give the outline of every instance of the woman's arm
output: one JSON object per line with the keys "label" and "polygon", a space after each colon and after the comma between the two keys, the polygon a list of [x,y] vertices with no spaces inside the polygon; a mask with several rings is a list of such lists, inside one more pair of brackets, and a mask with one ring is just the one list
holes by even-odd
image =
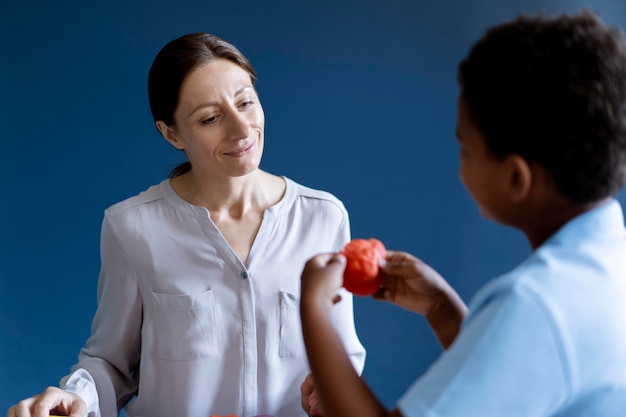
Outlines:
{"label": "woman's arm", "polygon": [[[79,362],[72,367],[72,372],[82,368],[89,373],[95,383],[100,409],[103,415],[117,415],[120,408],[124,406],[136,391],[139,383],[134,372],[139,363],[142,314],[142,304],[135,272],[130,262],[114,222],[106,211],[101,234],[101,260],[102,264],[98,287],[98,305],[92,326],[92,333],[79,355]],[[68,390],[74,391],[74,386],[67,386]],[[68,376],[62,381],[67,382]]]}

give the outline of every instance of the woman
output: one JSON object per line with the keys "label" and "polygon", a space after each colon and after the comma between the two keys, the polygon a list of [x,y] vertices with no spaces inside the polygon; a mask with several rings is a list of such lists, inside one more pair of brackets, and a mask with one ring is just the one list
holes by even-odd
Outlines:
{"label": "woman", "polygon": [[[340,250],[350,237],[348,216],[343,204],[331,194],[301,186],[288,178],[276,176],[259,169],[264,143],[264,113],[254,86],[256,75],[248,60],[232,45],[215,36],[199,32],[173,40],[158,53],[150,69],[148,85],[150,106],[157,129],[168,142],[185,153],[189,160],[173,170],[169,178],[139,194],[105,210],[101,241],[102,266],[98,291],[98,303],[92,333],[70,374],[62,380],[63,389],[52,388],[9,409],[9,416],[31,416],[42,410],[66,414],[73,412],[115,417],[122,408],[127,415],[152,417],[230,415],[248,417],[263,414],[285,417],[305,415],[300,400],[300,385],[309,372],[299,322],[299,275],[306,260],[317,253]],[[355,332],[350,294],[345,294],[334,319],[357,370],[362,371],[365,353]]]}

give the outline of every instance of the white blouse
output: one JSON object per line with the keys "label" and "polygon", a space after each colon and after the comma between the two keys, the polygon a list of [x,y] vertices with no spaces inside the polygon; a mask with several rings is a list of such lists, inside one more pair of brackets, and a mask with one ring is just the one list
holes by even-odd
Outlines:
{"label": "white blouse", "polygon": [[[128,416],[161,417],[209,417],[213,414],[246,417],[268,414],[278,417],[306,416],[300,405],[300,385],[309,370],[302,338],[299,314],[300,275],[307,259],[319,253],[339,251],[350,240],[349,218],[343,204],[330,193],[306,188],[285,177],[286,193],[279,203],[267,209],[245,266],[239,259],[211,220],[207,209],[187,203],[174,192],[167,180],[107,209],[102,225],[101,248],[102,265],[98,289],[98,306],[89,338],[70,374],[61,380],[65,389],[82,395],[92,416],[115,416],[122,407]],[[359,374],[364,367],[365,351],[355,332],[351,294],[342,292],[342,301],[334,308],[335,322]]]}

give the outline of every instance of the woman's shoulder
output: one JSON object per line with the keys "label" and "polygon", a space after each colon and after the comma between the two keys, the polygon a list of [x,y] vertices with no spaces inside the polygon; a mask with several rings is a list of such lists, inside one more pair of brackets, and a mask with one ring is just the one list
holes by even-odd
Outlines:
{"label": "woman's shoulder", "polygon": [[163,180],[162,182],[151,186],[145,190],[135,195],[118,202],[108,207],[105,211],[108,216],[115,217],[120,214],[129,210],[164,199],[163,187],[167,185],[168,180]]}
{"label": "woman's shoulder", "polygon": [[313,209],[320,209],[323,207],[331,208],[347,215],[347,211],[342,201],[335,195],[328,191],[304,185],[288,178],[289,177],[283,177],[286,183],[286,193],[285,200],[295,203],[299,203],[312,208]]}
{"label": "woman's shoulder", "polygon": [[283,177],[287,184],[287,188],[292,188],[297,196],[304,198],[308,198],[320,200],[324,200],[343,207],[343,203],[337,196],[332,193],[328,191],[317,188],[306,186],[291,179],[287,177]]}

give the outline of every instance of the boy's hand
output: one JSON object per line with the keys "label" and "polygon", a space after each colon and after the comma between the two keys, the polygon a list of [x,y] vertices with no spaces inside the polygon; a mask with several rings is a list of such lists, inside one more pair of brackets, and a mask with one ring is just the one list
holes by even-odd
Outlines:
{"label": "boy's hand", "polygon": [[442,346],[446,349],[453,343],[460,329],[462,322],[468,311],[461,298],[439,273],[423,262],[408,253],[392,251],[387,251],[387,259],[385,263],[381,264],[380,269],[384,277],[384,284],[380,291],[372,296],[376,299],[384,300],[425,316]]}
{"label": "boy's hand", "polygon": [[322,254],[311,258],[305,265],[301,278],[301,302],[317,302],[326,303],[330,307],[341,299],[338,293],[343,284],[343,274],[346,264],[346,257],[340,254]]}
{"label": "boy's hand", "polygon": [[419,314],[426,315],[431,311],[441,296],[443,291],[448,290],[449,286],[443,277],[429,266],[417,258],[405,252],[387,251],[387,260],[381,264],[380,269],[384,279],[383,289],[374,295],[374,298],[387,301]]}

